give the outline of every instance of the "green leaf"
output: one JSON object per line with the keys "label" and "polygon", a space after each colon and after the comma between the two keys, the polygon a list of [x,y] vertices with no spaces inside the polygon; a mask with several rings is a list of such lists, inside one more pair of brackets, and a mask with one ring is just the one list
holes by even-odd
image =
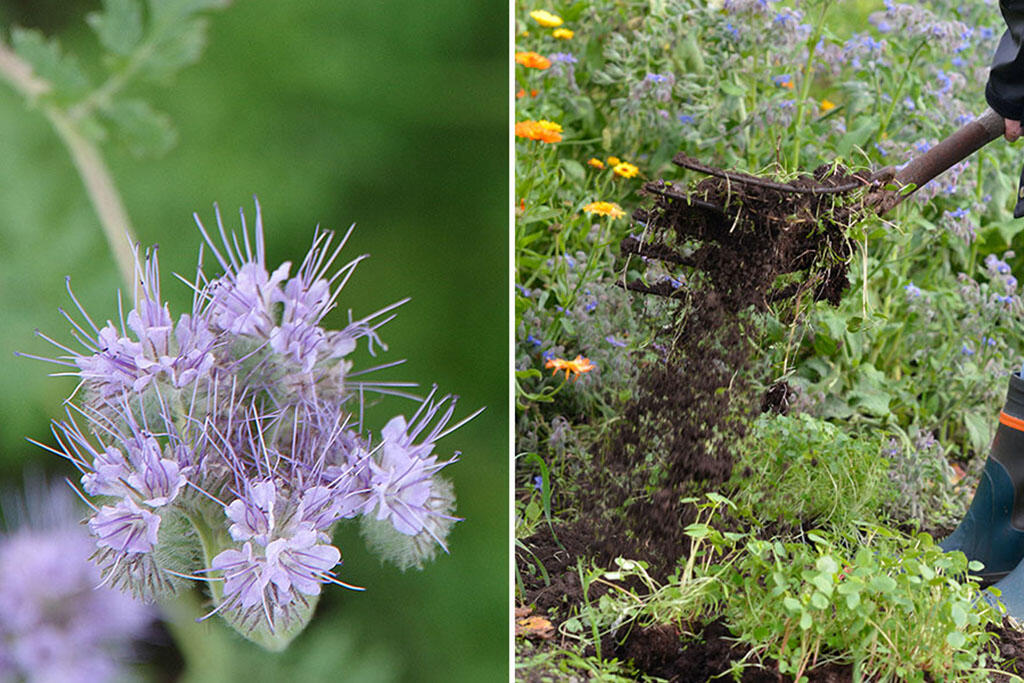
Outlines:
{"label": "green leaf", "polygon": [[203,18],[193,18],[172,23],[159,33],[159,37],[154,40],[153,47],[146,59],[142,61],[139,70],[140,76],[155,81],[165,81],[182,68],[198,61],[205,45],[207,21]]}
{"label": "green leaf", "polygon": [[569,180],[573,180],[582,184],[585,180],[585,171],[582,164],[575,160],[562,158],[559,163]]}
{"label": "green leaf", "polygon": [[739,97],[746,95],[746,90],[742,87],[732,82],[723,80],[719,85],[720,88],[724,94]]}
{"label": "green leaf", "polygon": [[172,148],[176,141],[176,135],[169,117],[161,112],[156,111],[146,102],[139,100],[122,100],[104,108],[103,113],[116,127],[132,153],[140,157],[150,156],[155,157],[163,155]]}
{"label": "green leaf", "polygon": [[103,11],[90,13],[87,17],[87,21],[97,35],[102,46],[119,56],[128,56],[137,45],[143,36],[142,13],[139,0],[103,0]]}
{"label": "green leaf", "polygon": [[964,414],[963,420],[968,433],[971,445],[976,452],[984,452],[990,443],[993,435],[991,431],[991,425],[992,421],[983,416],[978,413],[969,412]]}
{"label": "green leaf", "polygon": [[806,630],[810,628],[813,624],[813,618],[809,612],[804,612],[801,617],[799,625],[802,630]]}
{"label": "green leaf", "polygon": [[54,89],[54,94],[64,99],[75,98],[88,90],[90,84],[77,59],[72,55],[64,55],[57,39],[48,39],[36,29],[24,29],[15,27],[11,32],[11,43],[16,53],[31,65],[36,75],[50,82]]}
{"label": "green leaf", "polygon": [[967,612],[960,603],[954,603],[951,608],[951,616],[957,628],[963,628],[967,622]]}
{"label": "green leaf", "polygon": [[848,157],[853,147],[863,147],[877,128],[880,122],[878,117],[869,117],[862,119],[863,123],[847,133],[841,138],[837,144],[836,149],[837,154],[841,157]]}
{"label": "green leaf", "polygon": [[891,577],[884,575],[879,575],[872,578],[869,584],[870,589],[882,593],[891,593],[897,586],[896,581]]}
{"label": "green leaf", "polygon": [[828,598],[821,592],[815,591],[810,598],[810,602],[812,606],[820,610],[826,609],[830,603]]}
{"label": "green leaf", "polygon": [[966,638],[965,634],[959,631],[953,631],[947,635],[946,640],[951,647],[955,649],[961,648],[966,642]]}

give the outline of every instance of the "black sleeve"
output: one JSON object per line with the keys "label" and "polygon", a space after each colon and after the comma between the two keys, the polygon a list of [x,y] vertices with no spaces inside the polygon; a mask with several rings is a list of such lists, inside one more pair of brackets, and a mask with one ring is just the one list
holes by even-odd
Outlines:
{"label": "black sleeve", "polygon": [[987,102],[995,112],[1008,119],[1017,120],[1024,118],[1024,0],[1000,0],[1000,9],[1008,28],[999,41],[991,67],[985,94]]}

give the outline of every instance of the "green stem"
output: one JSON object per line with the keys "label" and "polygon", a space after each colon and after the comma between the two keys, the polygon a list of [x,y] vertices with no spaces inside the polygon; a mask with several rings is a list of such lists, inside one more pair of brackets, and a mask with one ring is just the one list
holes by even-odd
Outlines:
{"label": "green stem", "polygon": [[806,106],[806,101],[809,94],[811,83],[811,73],[813,68],[816,49],[823,31],[826,14],[829,8],[829,2],[825,1],[822,5],[821,13],[815,25],[813,33],[807,44],[807,58],[802,71],[802,77],[794,129],[795,143],[790,171],[795,172],[799,169],[801,146],[800,138]]}
{"label": "green stem", "polygon": [[[206,522],[200,513],[192,511],[186,514],[196,532],[202,548],[205,567],[211,567],[213,558],[218,552],[221,546],[217,541],[213,530]],[[222,599],[223,586],[220,580],[207,581],[214,604],[219,605]],[[209,576],[213,579],[218,577]]]}
{"label": "green stem", "polygon": [[170,599],[161,601],[160,608],[165,623],[182,655],[187,667],[179,679],[179,683],[200,683],[204,681],[231,681],[230,663],[232,658],[224,655],[231,647],[221,626],[212,620],[198,621],[205,613],[201,599],[195,590],[183,590]]}
{"label": "green stem", "polygon": [[[70,153],[99,219],[111,251],[125,284],[132,290],[134,284],[135,256],[133,245],[137,243],[125,208],[108,169],[97,147],[84,136],[65,111],[50,103],[43,103],[41,109]],[[31,67],[0,41],[0,75],[32,104],[38,103],[40,97],[52,91],[52,84],[34,74]]]}
{"label": "green stem", "polygon": [[890,93],[891,97],[891,101],[880,125],[877,134],[878,139],[882,139],[887,131],[887,127],[893,116],[907,78],[918,55],[925,45],[927,41],[922,41],[914,50],[911,55],[894,92]]}

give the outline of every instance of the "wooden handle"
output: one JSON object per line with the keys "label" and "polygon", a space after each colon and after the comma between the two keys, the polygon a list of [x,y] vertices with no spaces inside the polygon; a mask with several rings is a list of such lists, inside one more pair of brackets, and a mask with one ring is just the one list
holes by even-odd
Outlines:
{"label": "wooden handle", "polygon": [[878,215],[883,215],[899,204],[915,191],[943,172],[1002,135],[1005,127],[1003,117],[988,108],[982,115],[971,121],[923,154],[914,158],[892,177],[891,182],[902,188],[912,183],[916,187],[910,192],[902,193],[898,190],[878,190],[869,197],[869,202],[874,203]]}

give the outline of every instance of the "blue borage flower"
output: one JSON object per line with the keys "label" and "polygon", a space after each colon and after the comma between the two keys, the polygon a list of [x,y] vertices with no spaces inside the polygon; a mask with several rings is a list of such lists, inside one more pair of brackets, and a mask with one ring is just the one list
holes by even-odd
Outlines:
{"label": "blue borage flower", "polygon": [[172,591],[187,579],[209,583],[214,609],[244,635],[272,649],[282,648],[307,623],[324,584],[356,588],[337,577],[342,552],[332,544],[333,527],[341,520],[359,517],[369,547],[405,570],[433,558],[456,521],[453,488],[439,473],[459,457],[439,458],[434,452],[436,443],[479,413],[452,424],[457,398],[431,390],[408,421],[402,414],[389,419],[376,440],[363,423],[363,395],[369,391],[408,397],[411,383],[366,381],[361,375],[398,362],[354,372],[347,357],[365,337],[370,353],[386,348],[378,333],[406,298],[334,331],[321,326],[363,256],[333,268],[352,228],[335,244],[332,232],[316,229],[311,248],[293,276],[290,262],[268,269],[259,203],[252,236],[242,213],[242,235],[228,235],[217,209],[217,242],[196,216],[196,224],[223,274],[207,278],[200,253],[191,311],[175,321],[161,297],[156,249],[137,258],[134,306],[125,316],[119,302],[119,324],[96,325],[67,287],[82,320],[62,311],[82,352],[45,337],[65,354],[50,360],[80,379],[79,403],[69,403],[66,419],[53,423],[56,446],[42,446],[70,460],[81,472],[81,493],[94,510],[86,525],[97,543],[94,555],[106,582],[149,600]]}

